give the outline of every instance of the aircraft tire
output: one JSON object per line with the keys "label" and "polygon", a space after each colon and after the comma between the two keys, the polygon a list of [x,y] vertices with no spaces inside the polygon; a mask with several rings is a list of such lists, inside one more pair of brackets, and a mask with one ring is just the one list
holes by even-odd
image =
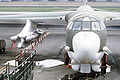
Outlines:
{"label": "aircraft tire", "polygon": [[106,63],[106,54],[104,54],[102,59],[101,60],[101,74],[106,74],[106,67],[107,69],[106,65],[107,61]]}
{"label": "aircraft tire", "polygon": [[67,52],[64,56],[64,64],[67,65],[69,64],[70,60],[69,55],[68,57],[68,53]]}

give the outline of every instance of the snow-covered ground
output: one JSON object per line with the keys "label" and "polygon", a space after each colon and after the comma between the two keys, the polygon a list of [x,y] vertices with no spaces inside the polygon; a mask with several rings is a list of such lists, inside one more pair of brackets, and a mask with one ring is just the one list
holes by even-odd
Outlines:
{"label": "snow-covered ground", "polygon": [[[64,64],[64,62],[58,60],[50,59],[45,59],[47,60],[40,61],[36,61],[36,66],[41,66],[46,68],[51,67],[53,67]],[[11,60],[9,61],[8,61],[4,64],[7,65],[9,63],[9,65],[14,66],[15,66],[15,60]],[[17,65],[18,65],[17,61],[16,64]]]}
{"label": "snow-covered ground", "polygon": [[[8,61],[4,64],[7,65],[9,63],[10,66],[15,66],[15,60],[12,60]],[[16,65],[18,65],[18,62],[16,62]]]}

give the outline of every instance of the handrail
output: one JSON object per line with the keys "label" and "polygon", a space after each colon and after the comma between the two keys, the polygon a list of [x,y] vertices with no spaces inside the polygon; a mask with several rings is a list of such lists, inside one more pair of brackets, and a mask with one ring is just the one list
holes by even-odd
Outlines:
{"label": "handrail", "polygon": [[19,67],[23,65],[23,63],[25,63],[29,58],[35,54],[36,54],[36,50],[35,53],[32,54],[24,61],[12,71],[16,71]]}

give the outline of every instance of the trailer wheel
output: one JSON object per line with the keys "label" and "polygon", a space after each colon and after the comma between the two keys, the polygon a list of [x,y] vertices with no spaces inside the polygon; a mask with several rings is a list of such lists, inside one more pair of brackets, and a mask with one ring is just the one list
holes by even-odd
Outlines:
{"label": "trailer wheel", "polygon": [[4,53],[5,51],[5,47],[4,46],[2,50],[3,50]]}
{"label": "trailer wheel", "polygon": [[64,56],[64,64],[67,65],[69,64],[70,59],[68,55],[68,54],[67,52]]}
{"label": "trailer wheel", "polygon": [[102,59],[101,60],[101,74],[106,74],[106,67],[107,69],[106,65],[107,61],[106,63],[107,59],[106,55],[107,56],[108,55],[104,54]]}

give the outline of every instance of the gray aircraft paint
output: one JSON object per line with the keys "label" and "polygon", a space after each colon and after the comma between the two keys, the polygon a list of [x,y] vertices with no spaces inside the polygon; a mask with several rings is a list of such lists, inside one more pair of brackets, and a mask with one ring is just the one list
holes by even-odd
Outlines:
{"label": "gray aircraft paint", "polygon": [[[102,23],[102,19],[99,19],[99,15],[95,15],[95,14],[94,10],[93,10],[90,12],[88,9],[87,11],[85,11],[81,13],[81,11],[77,11],[71,14],[68,14],[66,18],[66,19],[68,23],[68,26],[66,32],[66,36],[65,37],[66,41],[66,45],[70,47],[71,51],[73,51],[72,43],[72,39],[75,34],[79,32],[84,32],[82,31],[87,32],[93,32],[97,34],[100,38],[100,43],[101,41],[100,46],[100,50],[98,51],[102,51],[103,47],[106,46],[106,39],[107,33],[106,32],[106,28],[103,22]],[[71,22],[73,22],[81,17],[91,17],[96,18],[97,16],[97,20],[102,26],[101,27],[105,28],[100,30],[101,31],[97,30],[86,30],[88,31],[82,30],[75,30],[77,31],[70,29],[69,30],[69,26],[72,26],[70,25],[69,24],[71,24]],[[87,13],[85,14],[91,13],[91,12],[94,13],[94,14],[91,14],[87,16],[82,14],[85,12]],[[89,10],[90,7],[87,6]]]}

